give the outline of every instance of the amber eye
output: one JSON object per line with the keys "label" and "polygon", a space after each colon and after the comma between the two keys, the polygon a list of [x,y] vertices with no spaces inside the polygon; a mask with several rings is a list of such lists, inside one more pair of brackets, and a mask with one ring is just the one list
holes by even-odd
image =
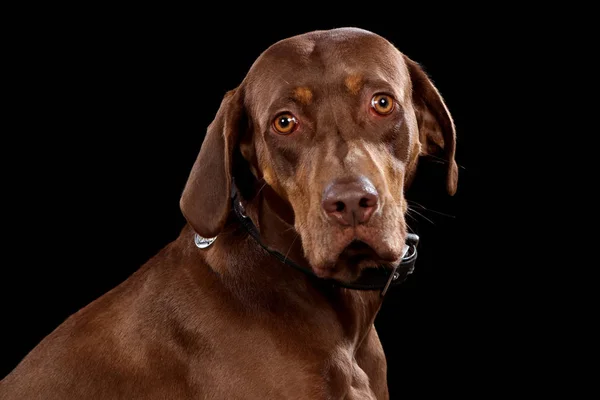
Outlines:
{"label": "amber eye", "polygon": [[274,129],[279,133],[284,134],[289,134],[293,132],[298,126],[298,122],[296,118],[292,114],[288,113],[283,113],[278,115],[273,122]]}
{"label": "amber eye", "polygon": [[371,101],[371,105],[376,112],[380,114],[384,115],[388,114],[392,112],[394,108],[394,101],[392,97],[388,95],[382,94],[378,94],[373,97]]}

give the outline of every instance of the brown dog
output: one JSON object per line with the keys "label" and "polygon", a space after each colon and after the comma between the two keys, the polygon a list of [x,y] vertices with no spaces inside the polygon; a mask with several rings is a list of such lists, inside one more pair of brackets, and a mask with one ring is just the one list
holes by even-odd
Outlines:
{"label": "brown dog", "polygon": [[[69,318],[37,346],[0,384],[0,399],[28,399],[387,399],[386,360],[373,323],[382,301],[379,291],[349,290],[329,282],[351,283],[374,266],[391,269],[402,261],[406,235],[404,190],[413,177],[420,154],[435,154],[448,160],[447,189],[453,195],[457,184],[454,123],[441,97],[421,68],[381,37],[358,28],[311,32],[275,43],[258,58],[241,84],[226,95],[209,129],[180,201],[188,223],[176,240],[120,285]],[[257,240],[314,274],[302,272],[283,263],[261,247]],[[244,220],[256,225],[259,238],[249,236]],[[241,206],[233,212],[230,199],[234,190]],[[217,239],[206,248],[197,235]]]}

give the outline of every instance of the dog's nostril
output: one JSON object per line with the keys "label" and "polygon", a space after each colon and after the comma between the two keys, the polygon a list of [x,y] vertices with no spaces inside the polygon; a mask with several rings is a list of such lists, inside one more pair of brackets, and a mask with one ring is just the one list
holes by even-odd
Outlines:
{"label": "dog's nostril", "polygon": [[322,207],[328,217],[334,221],[344,226],[363,224],[368,222],[378,204],[378,194],[372,183],[363,177],[358,179],[334,181],[324,190],[322,203]]}

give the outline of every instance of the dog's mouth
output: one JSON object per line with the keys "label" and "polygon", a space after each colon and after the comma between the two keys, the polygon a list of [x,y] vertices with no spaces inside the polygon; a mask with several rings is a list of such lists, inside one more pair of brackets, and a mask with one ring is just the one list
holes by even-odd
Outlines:
{"label": "dog's mouth", "polygon": [[373,248],[363,241],[359,240],[354,240],[339,254],[338,262],[343,262],[349,266],[354,265],[358,266],[359,265],[371,262],[374,264],[379,257],[377,253]]}
{"label": "dog's mouth", "polygon": [[342,280],[349,281],[357,279],[360,275],[363,269],[373,267],[390,265],[396,260],[383,257],[372,247],[363,240],[354,239],[343,249],[337,258],[336,262],[324,268],[318,268],[315,272],[322,277],[335,277]]}

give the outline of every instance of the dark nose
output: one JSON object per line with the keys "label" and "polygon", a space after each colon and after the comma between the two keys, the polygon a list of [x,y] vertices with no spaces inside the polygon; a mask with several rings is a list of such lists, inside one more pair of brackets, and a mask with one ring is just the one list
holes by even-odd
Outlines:
{"label": "dark nose", "polygon": [[366,223],[370,218],[378,203],[379,197],[377,191],[371,182],[365,176],[360,178],[335,181],[326,188],[323,194],[322,206],[327,216],[342,225],[347,226],[353,226]]}

